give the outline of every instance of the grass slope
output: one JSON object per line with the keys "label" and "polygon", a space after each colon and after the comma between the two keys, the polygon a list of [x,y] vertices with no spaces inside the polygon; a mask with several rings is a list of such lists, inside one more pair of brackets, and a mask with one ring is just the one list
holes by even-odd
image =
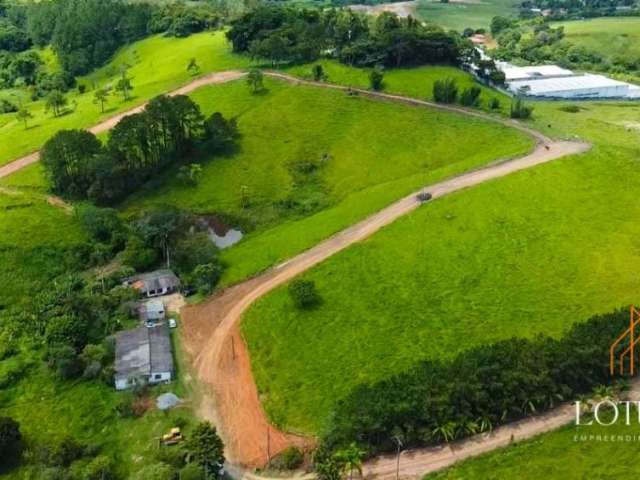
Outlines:
{"label": "grass slope", "polygon": [[418,0],[416,11],[417,18],[423,21],[437,24],[449,29],[461,31],[468,27],[476,29],[489,27],[491,20],[495,16],[517,17],[517,8],[519,2],[512,0],[471,0],[451,1],[444,3],[437,0]]}
{"label": "grass slope", "polygon": [[[221,71],[245,67],[250,63],[247,58],[231,54],[222,31],[201,33],[182,39],[159,36],[153,36],[125,47],[118,52],[109,64],[86,77],[79,78],[78,82],[87,86],[87,93],[79,94],[75,89],[67,94],[71,112],[57,118],[45,112],[44,100],[25,104],[34,116],[27,129],[11,114],[0,115],[0,138],[12,140],[0,142],[0,165],[7,163],[38,148],[60,129],[86,128],[120,111],[126,110],[151,98],[188,82],[192,77],[186,70],[189,60],[195,57],[202,72]],[[99,105],[93,103],[94,88],[114,85],[120,73],[121,65],[130,65],[128,74],[132,79],[134,97],[125,102],[116,92],[112,93],[105,113],[101,114]],[[0,98],[6,97],[15,102],[9,91],[5,92],[0,91]],[[46,55],[47,63],[51,64],[50,55]]]}
{"label": "grass slope", "polygon": [[[488,122],[422,108],[415,108],[348,96],[340,92],[313,87],[293,86],[277,81],[267,81],[268,93],[252,96],[243,82],[207,87],[194,93],[193,97],[207,113],[217,110],[237,118],[243,136],[238,154],[205,162],[201,180],[196,188],[179,185],[172,171],[130,199],[125,208],[130,212],[157,203],[170,203],[202,213],[221,213],[241,220],[241,224],[253,226],[253,230],[242,243],[223,254],[230,266],[224,282],[239,280],[310,246],[424,184],[500,159],[523,153],[531,148],[532,141],[517,131]],[[291,171],[291,164],[302,160],[317,161],[321,166],[309,182],[300,182]],[[293,210],[284,206],[287,199],[293,199],[305,206]],[[242,207],[242,193],[250,195],[251,203],[247,209]]]}
{"label": "grass slope", "polygon": [[640,17],[617,17],[615,18],[599,18],[561,23],[565,30],[565,39],[574,44],[586,47],[599,53],[610,60],[615,57],[627,59],[640,57]]}
{"label": "grass slope", "polygon": [[624,127],[627,120],[637,118],[639,107],[634,104],[589,104],[578,114],[563,112],[559,103],[536,105],[539,128],[565,136],[581,135],[598,143],[591,153],[551,163],[444,198],[398,221],[362,244],[354,246],[313,269],[304,276],[315,281],[325,302],[313,312],[296,312],[284,287],[259,301],[248,313],[242,327],[251,351],[254,373],[269,416],[278,424],[310,432],[319,432],[328,420],[333,402],[359,383],[375,381],[410,367],[419,359],[448,356],[471,346],[517,335],[528,336],[543,332],[559,336],[572,322],[637,300],[637,272],[640,261],[637,191],[640,185],[637,157],[640,150],[640,136]]}

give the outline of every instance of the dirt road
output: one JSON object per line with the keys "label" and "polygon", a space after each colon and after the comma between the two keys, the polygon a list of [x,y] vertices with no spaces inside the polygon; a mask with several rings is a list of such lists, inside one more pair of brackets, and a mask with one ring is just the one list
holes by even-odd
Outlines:
{"label": "dirt road", "polygon": [[[239,330],[239,325],[242,315],[254,301],[285,282],[347,247],[366,238],[388,224],[420,206],[414,193],[400,200],[362,221],[340,232],[307,251],[247,281],[222,291],[202,304],[186,307],[182,312],[184,345],[194,358],[197,374],[201,381],[210,385],[213,394],[212,405],[201,413],[218,425],[226,445],[228,458],[233,462],[248,467],[263,466],[270,456],[292,443],[304,446],[313,442],[280,431],[270,426],[265,416],[251,372],[249,356]],[[435,199],[451,193],[568,155],[584,152],[589,148],[589,144],[559,141],[539,144],[533,152],[523,157],[485,167],[427,187]]]}

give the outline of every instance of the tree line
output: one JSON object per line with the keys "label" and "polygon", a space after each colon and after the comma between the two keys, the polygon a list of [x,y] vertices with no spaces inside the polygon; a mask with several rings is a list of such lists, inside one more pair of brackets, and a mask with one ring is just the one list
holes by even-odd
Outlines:
{"label": "tree line", "polygon": [[55,134],[42,148],[41,159],[53,193],[74,200],[90,200],[99,204],[112,204],[136,189],[153,176],[192,153],[195,147],[208,145],[209,151],[220,152],[233,146],[239,137],[235,119],[226,119],[218,112],[205,119],[198,105],[186,96],[160,96],[151,100],[142,112],[124,117],[110,132],[105,146],[93,133],[81,130],[62,130]]}
{"label": "tree line", "polygon": [[274,64],[312,61],[323,55],[330,55],[347,64],[359,66],[372,66],[379,65],[395,67],[439,63],[456,63],[463,50],[471,48],[470,42],[454,32],[447,32],[434,25],[424,25],[411,17],[405,19],[388,12],[382,13],[371,25],[367,16],[347,9],[329,9],[325,10],[303,9],[270,5],[259,7],[243,15],[233,22],[227,34],[235,52],[248,54],[255,58],[265,59]]}
{"label": "tree line", "polygon": [[324,443],[334,449],[355,442],[372,453],[395,451],[394,437],[401,438],[405,446],[422,446],[436,444],[491,430],[496,426],[547,410],[561,402],[574,399],[612,381],[609,371],[609,348],[612,342],[629,324],[628,310],[620,310],[596,316],[573,326],[560,340],[543,335],[528,340],[515,338],[467,350],[450,361],[436,360],[423,361],[411,370],[373,384],[359,386],[337,403],[330,427],[324,437]]}

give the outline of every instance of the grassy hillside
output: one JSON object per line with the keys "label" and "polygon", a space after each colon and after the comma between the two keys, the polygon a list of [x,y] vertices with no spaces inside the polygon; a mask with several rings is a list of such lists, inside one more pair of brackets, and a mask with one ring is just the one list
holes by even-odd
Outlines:
{"label": "grassy hillside", "polygon": [[[128,200],[125,209],[130,212],[155,203],[171,203],[200,213],[220,213],[231,217],[252,230],[246,240],[223,254],[230,267],[225,276],[227,282],[241,279],[302,250],[424,184],[492,161],[525,152],[531,148],[532,141],[517,131],[488,122],[422,108],[414,108],[349,96],[342,92],[311,87],[293,86],[277,81],[267,81],[267,94],[252,96],[244,82],[207,87],[194,93],[193,97],[207,113],[217,110],[237,118],[242,135],[239,151],[231,156],[205,161],[203,174],[197,188],[180,185],[173,170]],[[307,175],[295,171],[301,161],[315,163],[317,170]],[[248,206],[242,204],[244,195],[250,199]]]}
{"label": "grassy hillside", "polygon": [[618,57],[627,59],[640,57],[640,17],[617,17],[615,18],[600,18],[562,23],[565,30],[565,38],[573,44],[586,47],[597,52],[610,60]]}
{"label": "grassy hillside", "polygon": [[327,423],[333,402],[361,382],[375,381],[409,367],[422,358],[449,356],[470,346],[516,335],[530,336],[540,332],[559,335],[574,321],[638,300],[636,272],[640,265],[640,227],[634,218],[640,213],[635,193],[640,186],[640,173],[637,167],[640,137],[625,124],[637,117],[640,107],[634,104],[588,104],[578,113],[565,113],[557,102],[535,106],[539,127],[562,136],[582,135],[598,144],[591,153],[545,165],[444,198],[398,221],[364,243],[352,247],[310,271],[305,277],[314,280],[324,301],[318,309],[304,313],[295,310],[284,287],[258,302],[248,313],[242,327],[251,351],[255,377],[271,418],[279,424],[316,433]]}
{"label": "grassy hillside", "polygon": [[[120,111],[126,110],[151,98],[186,83],[192,78],[186,68],[191,58],[195,58],[203,73],[245,67],[250,63],[247,58],[231,54],[223,32],[205,32],[181,39],[159,36],[151,37],[123,48],[109,64],[86,77],[79,78],[78,83],[86,85],[88,92],[80,95],[76,89],[67,94],[70,109],[69,113],[57,118],[45,112],[44,100],[26,103],[27,107],[34,116],[27,129],[11,114],[0,115],[0,138],[11,138],[10,142],[0,142],[0,166],[37,149],[58,130],[72,128],[86,128]],[[112,92],[104,115],[100,110],[100,106],[93,103],[94,88],[98,87],[113,86],[119,77],[121,67],[125,64],[129,66],[128,74],[133,84],[132,98],[125,102],[117,92]],[[7,97],[15,103],[12,93],[19,93],[25,99],[24,92],[0,91],[0,98]],[[53,63],[51,52],[47,51],[45,56],[48,65]]]}
{"label": "grassy hillside", "polygon": [[[543,436],[466,461],[445,471],[425,476],[423,480],[457,480],[472,479],[495,480],[509,479],[536,480],[543,478],[554,478],[566,480],[635,478],[640,472],[640,468],[637,463],[637,449],[635,445],[640,429],[636,423],[626,427],[622,419],[617,424],[607,427],[597,425],[576,427],[569,426]],[[582,440],[583,435],[615,436],[631,436],[631,441],[605,441],[592,439]],[[620,410],[623,418],[625,410]],[[632,413],[632,419],[637,414]]]}
{"label": "grassy hillside", "polygon": [[416,11],[417,18],[423,21],[435,23],[449,29],[461,31],[468,27],[475,28],[488,28],[492,18],[496,16],[517,17],[517,8],[519,2],[512,0],[452,0],[446,3],[435,0],[418,0]]}

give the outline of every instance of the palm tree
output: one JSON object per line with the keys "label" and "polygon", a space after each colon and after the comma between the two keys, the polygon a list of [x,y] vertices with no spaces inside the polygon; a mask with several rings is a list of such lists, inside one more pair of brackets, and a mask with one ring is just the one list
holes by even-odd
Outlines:
{"label": "palm tree", "polygon": [[100,88],[95,91],[94,96],[93,103],[95,104],[100,103],[101,109],[101,113],[104,113],[104,107],[107,102],[108,102],[108,98],[110,94],[110,89],[108,88]]}
{"label": "palm tree", "polygon": [[362,461],[366,453],[366,451],[362,449],[355,443],[351,443],[348,447],[337,452],[336,456],[343,465],[344,471],[349,473],[349,479],[353,479],[353,471],[356,470],[362,477]]}

